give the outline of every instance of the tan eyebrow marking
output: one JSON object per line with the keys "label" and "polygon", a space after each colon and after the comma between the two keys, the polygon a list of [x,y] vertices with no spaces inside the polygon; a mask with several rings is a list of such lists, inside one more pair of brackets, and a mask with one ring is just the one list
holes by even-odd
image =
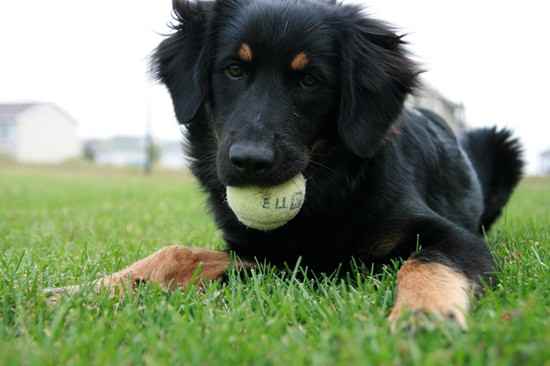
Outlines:
{"label": "tan eyebrow marking", "polygon": [[240,48],[238,52],[238,54],[241,60],[247,62],[251,62],[253,58],[253,54],[251,49],[249,45],[246,43],[242,43]]}
{"label": "tan eyebrow marking", "polygon": [[305,53],[304,52],[300,52],[295,56],[290,65],[293,70],[298,71],[303,70],[308,63],[309,63],[309,59]]}

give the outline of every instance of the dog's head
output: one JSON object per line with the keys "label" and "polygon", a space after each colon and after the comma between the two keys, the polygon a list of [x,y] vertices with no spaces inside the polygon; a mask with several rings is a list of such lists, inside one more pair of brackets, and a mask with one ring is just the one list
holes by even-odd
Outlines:
{"label": "dog's head", "polygon": [[179,122],[185,125],[204,124],[201,128],[209,129],[215,138],[217,177],[225,185],[272,185],[280,183],[305,170],[309,163],[312,149],[321,140],[335,141],[346,146],[350,153],[363,158],[371,157],[380,146],[391,125],[401,112],[405,98],[415,85],[418,72],[404,51],[402,39],[383,23],[364,16],[357,7],[312,0],[222,0],[201,3],[173,0],[176,18],[175,33],[160,45],[155,54],[154,63],[158,77],[169,88]]}

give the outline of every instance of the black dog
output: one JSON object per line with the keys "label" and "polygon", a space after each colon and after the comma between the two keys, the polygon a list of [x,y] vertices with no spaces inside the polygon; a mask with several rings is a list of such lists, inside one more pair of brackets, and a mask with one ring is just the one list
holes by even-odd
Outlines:
{"label": "black dog", "polygon": [[[419,70],[405,52],[403,40],[382,22],[364,16],[358,7],[313,0],[221,0],[201,3],[175,1],[176,32],[160,44],[154,56],[155,73],[171,92],[178,120],[187,127],[188,155],[192,158],[191,169],[208,194],[212,211],[229,249],[245,261],[267,261],[276,265],[293,265],[301,257],[301,264],[314,271],[332,271],[346,266],[353,259],[369,265],[386,263],[393,258],[407,259],[399,273],[396,303],[390,318],[395,321],[406,308],[453,317],[463,326],[471,292],[493,272],[492,258],[481,234],[492,226],[522,175],[521,147],[508,131],[492,129],[471,131],[459,142],[444,120],[429,111],[404,109],[405,98],[416,88]],[[297,217],[282,228],[267,232],[252,230],[239,223],[225,201],[225,186],[256,185],[273,186],[293,177],[302,172],[308,181],[306,204]],[[101,285],[112,285],[127,277],[184,286],[198,262],[204,266],[203,278],[221,277],[229,262],[226,254],[171,246],[104,280]]]}

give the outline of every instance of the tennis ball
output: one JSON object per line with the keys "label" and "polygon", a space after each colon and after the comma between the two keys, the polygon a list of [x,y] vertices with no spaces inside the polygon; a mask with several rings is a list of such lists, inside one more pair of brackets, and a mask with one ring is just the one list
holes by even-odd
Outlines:
{"label": "tennis ball", "polygon": [[299,212],[304,202],[306,191],[306,181],[303,175],[300,174],[288,181],[276,186],[268,187],[259,187],[255,186],[241,187],[227,187],[226,192],[228,204],[237,217],[239,221],[249,228],[265,231],[273,230],[284,225],[295,217]]}

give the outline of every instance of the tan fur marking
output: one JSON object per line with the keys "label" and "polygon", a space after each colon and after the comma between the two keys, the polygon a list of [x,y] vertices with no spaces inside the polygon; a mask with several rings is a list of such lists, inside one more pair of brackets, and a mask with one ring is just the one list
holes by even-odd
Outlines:
{"label": "tan fur marking", "polygon": [[300,71],[304,69],[307,65],[309,62],[309,60],[307,56],[304,52],[300,52],[295,56],[290,65],[292,69],[296,71]]}
{"label": "tan fur marking", "polygon": [[[106,289],[114,294],[124,295],[125,291],[136,286],[141,282],[149,282],[156,283],[166,289],[171,290],[184,287],[192,283],[196,283],[200,285],[204,282],[218,279],[233,265],[237,268],[243,268],[253,266],[249,263],[240,261],[232,262],[230,256],[224,252],[195,248],[190,248],[174,245],[162,249],[120,271],[97,280],[94,285],[97,290]],[[61,295],[74,293],[80,291],[84,286],[72,286],[61,288],[45,289],[45,294],[51,297],[51,302],[55,303]]]}
{"label": "tan fur marking", "polygon": [[239,57],[242,61],[249,62],[251,62],[253,58],[253,54],[251,49],[249,45],[245,43],[242,43],[238,53]]}
{"label": "tan fur marking", "polygon": [[440,317],[453,317],[461,327],[466,328],[465,315],[469,308],[469,297],[472,287],[470,281],[462,274],[442,264],[436,263],[425,263],[415,260],[408,260],[399,271],[397,278],[397,297],[389,319],[394,324],[406,310],[418,311],[436,315]]}

